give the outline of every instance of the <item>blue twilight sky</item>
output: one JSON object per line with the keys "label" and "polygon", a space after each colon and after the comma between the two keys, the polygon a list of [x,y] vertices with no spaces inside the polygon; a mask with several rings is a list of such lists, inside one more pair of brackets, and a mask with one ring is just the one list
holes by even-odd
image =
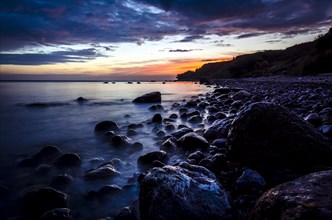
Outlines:
{"label": "blue twilight sky", "polygon": [[176,74],[199,67],[204,63],[227,60],[240,54],[269,49],[282,49],[295,44],[312,40],[320,34],[326,33],[332,24],[332,0],[142,0],[42,0],[1,0],[0,8],[1,79],[111,79],[174,79]]}

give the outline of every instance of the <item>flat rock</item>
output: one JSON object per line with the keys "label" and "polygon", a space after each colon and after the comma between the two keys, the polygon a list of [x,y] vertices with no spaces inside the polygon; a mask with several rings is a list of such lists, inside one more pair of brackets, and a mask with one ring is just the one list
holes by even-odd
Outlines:
{"label": "flat rock", "polygon": [[291,219],[295,220],[310,219],[316,219],[327,220],[332,219],[332,170],[330,170],[310,174],[290,182],[287,182],[273,188],[264,193],[257,202],[250,217],[251,220],[280,219]]}
{"label": "flat rock", "polygon": [[162,168],[154,168],[147,173],[140,183],[139,203],[140,203],[140,220],[155,219],[181,219],[202,220],[231,219],[231,206],[229,197],[227,193],[218,183],[213,173],[200,166],[190,165],[187,163],[182,163],[177,166],[165,166]]}

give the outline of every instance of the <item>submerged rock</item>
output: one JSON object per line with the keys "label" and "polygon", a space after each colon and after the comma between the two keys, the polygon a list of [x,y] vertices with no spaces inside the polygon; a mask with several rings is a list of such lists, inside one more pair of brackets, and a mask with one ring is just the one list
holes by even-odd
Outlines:
{"label": "submerged rock", "polygon": [[61,151],[58,147],[54,146],[45,146],[37,153],[33,155],[29,158],[22,160],[18,165],[23,167],[36,166],[44,162],[45,163],[50,162],[63,153]]}
{"label": "submerged rock", "polygon": [[162,105],[158,104],[159,105],[153,105],[148,109],[151,111],[164,111],[164,109]]}
{"label": "submerged rock", "polygon": [[43,188],[27,193],[23,198],[23,205],[25,212],[26,216],[30,219],[38,219],[46,212],[56,208],[67,208],[68,201],[68,197],[66,194],[49,187],[45,188]]}
{"label": "submerged rock", "polygon": [[64,168],[69,167],[80,166],[81,164],[81,160],[79,156],[75,153],[66,153],[57,158],[56,161],[54,163],[55,166],[59,168]]}
{"label": "submerged rock", "polygon": [[296,220],[305,219],[332,219],[332,170],[329,170],[310,174],[290,182],[284,183],[271,189],[263,194],[256,204],[252,212],[250,219],[252,220],[275,219],[292,219]]}
{"label": "submerged rock", "polygon": [[120,129],[117,124],[116,122],[110,121],[103,121],[99,123],[95,126],[95,131],[99,132],[114,131],[116,132],[120,130]]}
{"label": "submerged rock", "polygon": [[254,103],[240,113],[238,117],[233,122],[230,129],[228,137],[228,144],[230,148],[229,153],[231,158],[246,165],[269,166],[280,166],[304,168],[317,164],[331,165],[331,142],[313,127],[306,122],[301,118],[282,107],[274,104],[264,103]]}
{"label": "submerged rock", "polygon": [[148,93],[136,98],[136,99],[133,100],[133,103],[148,103],[161,102],[161,93],[159,92],[150,92],[152,93]]}
{"label": "submerged rock", "polygon": [[187,219],[198,220],[231,219],[231,206],[229,197],[227,193],[217,182],[216,178],[213,173],[202,167],[188,164],[189,163],[182,163],[178,166],[165,166],[162,168],[154,168],[147,173],[140,183],[139,204],[140,202],[140,214],[141,220],[154,219]]}

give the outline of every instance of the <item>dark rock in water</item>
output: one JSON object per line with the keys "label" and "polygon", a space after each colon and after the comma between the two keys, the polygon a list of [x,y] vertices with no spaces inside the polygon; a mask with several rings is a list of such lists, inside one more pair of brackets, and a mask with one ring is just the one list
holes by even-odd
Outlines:
{"label": "dark rock in water", "polygon": [[45,188],[43,188],[33,191],[27,193],[23,198],[23,207],[27,218],[30,219],[39,219],[45,212],[58,208],[67,208],[68,201],[68,197],[66,194],[49,187]]}
{"label": "dark rock in water", "polygon": [[319,131],[326,136],[330,138],[332,138],[332,125],[323,125],[319,127]]}
{"label": "dark rock in water", "polygon": [[114,217],[114,220],[138,220],[138,218],[135,213],[133,209],[133,207],[126,207],[122,208],[118,214]]}
{"label": "dark rock in water", "polygon": [[286,182],[271,189],[264,193],[257,202],[250,217],[251,220],[276,219],[292,219],[297,220],[308,219],[323,219],[325,220],[332,219],[332,170],[330,170],[310,174],[290,182]]}
{"label": "dark rock in water", "polygon": [[66,208],[57,208],[46,212],[41,218],[41,220],[71,220],[73,219],[71,214],[71,210]]}
{"label": "dark rock in water", "polygon": [[228,144],[230,148],[229,153],[230,158],[249,166],[257,167],[261,166],[268,167],[276,167],[281,166],[303,168],[318,164],[331,165],[331,142],[313,127],[298,116],[290,112],[286,109],[274,104],[264,103],[254,103],[240,113],[233,122],[228,137]]}
{"label": "dark rock in water", "polygon": [[120,174],[111,163],[105,163],[98,167],[98,168],[87,171],[84,175],[84,179],[87,180],[98,180],[111,178]]}
{"label": "dark rock in water", "polygon": [[62,188],[67,186],[71,183],[73,182],[73,177],[67,174],[59,174],[61,175],[54,176],[51,181],[50,185],[52,186],[50,187],[58,188]]}
{"label": "dark rock in water", "polygon": [[115,135],[112,139],[112,141],[113,145],[118,146],[128,146],[129,144],[129,140],[126,136],[122,135]]}
{"label": "dark rock in water", "polygon": [[312,113],[308,115],[303,119],[306,121],[313,125],[313,126],[318,127],[320,124],[321,126],[322,120],[318,114],[316,113]]}
{"label": "dark rock in water", "polygon": [[209,144],[205,138],[193,132],[191,132],[186,134],[179,139],[179,143],[184,149],[189,150],[193,150],[198,148],[201,149],[207,149],[209,146]]}
{"label": "dark rock in water", "polygon": [[207,121],[211,123],[217,120],[217,119],[214,115],[210,115],[208,116],[207,117]]}
{"label": "dark rock in water", "polygon": [[144,125],[140,123],[138,124],[132,124],[128,125],[128,129],[134,129],[143,128],[144,126]]}
{"label": "dark rock in water", "polygon": [[158,137],[164,137],[166,134],[164,131],[160,130],[156,133],[157,138]]}
{"label": "dark rock in water", "polygon": [[193,111],[187,114],[188,117],[196,116],[200,116],[200,112],[198,111]]}
{"label": "dark rock in water", "polygon": [[208,107],[208,111],[211,113],[215,113],[219,111],[216,107],[212,106],[210,107]]}
{"label": "dark rock in water", "polygon": [[239,190],[244,191],[251,191],[255,189],[260,190],[264,190],[266,186],[266,183],[264,179],[257,171],[247,168],[245,168],[242,173],[242,174],[236,181],[236,186]]}
{"label": "dark rock in water", "polygon": [[227,140],[224,138],[218,138],[220,139],[215,139],[212,144],[213,145],[219,148],[225,148],[226,146]]}
{"label": "dark rock in water", "polygon": [[136,151],[141,150],[143,150],[143,144],[139,142],[136,142],[132,144],[132,149]]}
{"label": "dark rock in water", "polygon": [[225,88],[227,87],[223,88],[219,88],[215,89],[213,93],[227,94],[231,91],[230,88]]}
{"label": "dark rock in water", "polygon": [[174,113],[170,115],[169,118],[173,119],[177,119],[178,117],[178,115]]}
{"label": "dark rock in water", "polygon": [[183,107],[179,109],[179,113],[181,114],[184,113],[188,113],[189,110],[186,108]]}
{"label": "dark rock in water", "polygon": [[187,102],[186,105],[188,107],[196,107],[197,105],[197,101],[195,100],[191,100]]}
{"label": "dark rock in water", "polygon": [[123,190],[118,186],[113,184],[111,185],[107,185],[102,187],[102,188],[97,191],[91,190],[87,192],[84,196],[86,199],[90,200],[97,199],[102,200],[106,198],[106,197],[113,196],[117,195],[123,192]]}
{"label": "dark rock in water", "polygon": [[81,103],[84,102],[88,101],[88,100],[82,97],[80,97],[76,99],[76,101]]}
{"label": "dark rock in water", "polygon": [[214,172],[218,172],[222,170],[224,170],[227,165],[227,157],[224,155],[226,154],[218,153],[216,154],[212,157],[211,162],[212,162],[211,167]]}
{"label": "dark rock in water", "polygon": [[50,172],[51,168],[49,165],[45,164],[41,164],[35,169],[34,173],[35,175],[42,176],[46,175]]}
{"label": "dark rock in water", "polygon": [[180,117],[182,120],[186,120],[188,118],[188,114],[184,112],[184,113],[181,114]]}
{"label": "dark rock in water", "polygon": [[198,162],[204,158],[204,154],[200,151],[196,151],[196,152],[190,154],[190,155],[186,158],[190,160],[193,159],[197,162]]}
{"label": "dark rock in water", "polygon": [[167,162],[169,158],[168,157],[167,153],[164,151],[153,151],[139,157],[137,162],[138,162],[139,165],[150,165],[156,160],[163,162]]}
{"label": "dark rock in water", "polygon": [[160,149],[161,150],[168,152],[173,152],[177,147],[177,139],[173,137],[169,138],[161,144]]}
{"label": "dark rock in water", "polygon": [[116,123],[112,121],[103,121],[99,123],[95,126],[95,131],[99,132],[114,131],[116,132],[120,130],[120,129],[117,124],[118,123]]}
{"label": "dark rock in water", "polygon": [[45,146],[37,153],[32,156],[32,157],[25,159],[18,164],[18,165],[23,167],[36,166],[41,163],[46,162],[50,162],[63,153],[59,149],[59,148],[55,146]]}
{"label": "dark rock in water", "polygon": [[57,158],[56,161],[54,163],[55,166],[59,168],[63,168],[76,166],[80,166],[81,164],[81,160],[79,156],[75,153],[66,153]]}
{"label": "dark rock in water", "polygon": [[228,133],[231,122],[229,120],[223,119],[221,120],[217,120],[213,123],[211,127],[210,127],[205,131],[203,136],[208,140],[214,140],[218,138],[226,138]]}
{"label": "dark rock in water", "polygon": [[138,132],[136,130],[132,129],[128,129],[127,132],[128,137],[129,136],[133,136],[137,135]]}
{"label": "dark rock in water", "polygon": [[171,124],[167,124],[166,126],[165,124],[165,130],[167,131],[171,131],[175,130],[175,126]]}
{"label": "dark rock in water", "polygon": [[150,107],[149,110],[152,111],[164,111],[164,109],[162,105],[154,105]]}
{"label": "dark rock in water", "polygon": [[224,113],[220,112],[219,112],[214,115],[217,119],[223,119],[227,117]]}
{"label": "dark rock in water", "polygon": [[162,121],[162,116],[160,114],[156,114],[151,118],[153,119],[151,119],[153,123],[161,123]]}
{"label": "dark rock in water", "polygon": [[230,199],[227,193],[218,183],[213,173],[202,167],[188,164],[189,163],[182,163],[177,166],[165,166],[162,168],[154,168],[147,173],[140,183],[139,203],[141,220],[154,219],[182,219],[201,220],[232,219]]}
{"label": "dark rock in water", "polygon": [[152,93],[148,93],[136,98],[136,99],[133,100],[134,103],[148,103],[161,102],[161,93],[159,92],[150,92]]}
{"label": "dark rock in water", "polygon": [[165,164],[158,160],[156,160],[152,162],[152,167],[162,167],[166,165],[167,164]]}
{"label": "dark rock in water", "polygon": [[188,120],[189,123],[198,124],[196,123],[201,123],[202,121],[202,117],[198,115],[197,115],[190,117]]}
{"label": "dark rock in water", "polygon": [[182,137],[184,135],[190,132],[192,132],[194,131],[190,128],[184,127],[175,132],[171,134],[173,137],[177,138],[177,139]]}

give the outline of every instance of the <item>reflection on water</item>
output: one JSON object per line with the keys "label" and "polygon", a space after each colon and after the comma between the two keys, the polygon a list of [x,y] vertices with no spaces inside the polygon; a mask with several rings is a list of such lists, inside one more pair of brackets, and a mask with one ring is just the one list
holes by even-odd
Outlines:
{"label": "reflection on water", "polygon": [[[63,191],[70,195],[70,207],[75,215],[80,219],[85,219],[108,216],[135,199],[137,195],[137,188],[131,186],[119,198],[107,199],[101,206],[100,201],[87,201],[81,198],[89,190],[97,190],[108,184],[116,184],[122,187],[126,185],[135,174],[139,172],[136,163],[138,157],[143,154],[155,150],[159,150],[159,145],[154,144],[159,140],[152,131],[153,125],[148,125],[143,128],[138,129],[138,135],[131,138],[133,142],[141,142],[144,147],[142,151],[132,152],[116,148],[93,133],[94,127],[98,122],[105,120],[112,120],[118,123],[121,129],[121,134],[125,135],[129,124],[142,122],[152,117],[155,113],[148,110],[151,104],[133,104],[131,101],[138,96],[148,92],[158,91],[162,93],[162,104],[166,110],[162,114],[164,118],[172,114],[171,105],[175,102],[179,102],[192,96],[207,92],[209,88],[194,83],[152,83],[130,84],[121,83],[111,84],[105,84],[98,82],[10,82],[0,82],[0,89],[0,160],[0,168],[1,185],[7,186],[13,194],[12,203],[6,204],[15,208],[18,197],[30,188],[38,186],[48,186],[53,175],[64,173],[70,174],[75,178],[72,185]],[[43,177],[36,176],[32,168],[17,168],[16,163],[29,155],[38,152],[40,148],[46,145],[56,145],[64,152],[74,152],[80,155],[83,162],[81,168],[62,170],[52,169],[50,173]],[[96,167],[102,163],[109,161],[114,158],[120,158],[123,162],[117,168],[121,172],[121,176],[105,181],[95,182],[87,182],[82,179],[84,171]],[[85,97],[88,101],[83,102],[75,101],[79,97]],[[177,118],[176,125],[182,121]],[[90,208],[95,210],[92,214]]]}

